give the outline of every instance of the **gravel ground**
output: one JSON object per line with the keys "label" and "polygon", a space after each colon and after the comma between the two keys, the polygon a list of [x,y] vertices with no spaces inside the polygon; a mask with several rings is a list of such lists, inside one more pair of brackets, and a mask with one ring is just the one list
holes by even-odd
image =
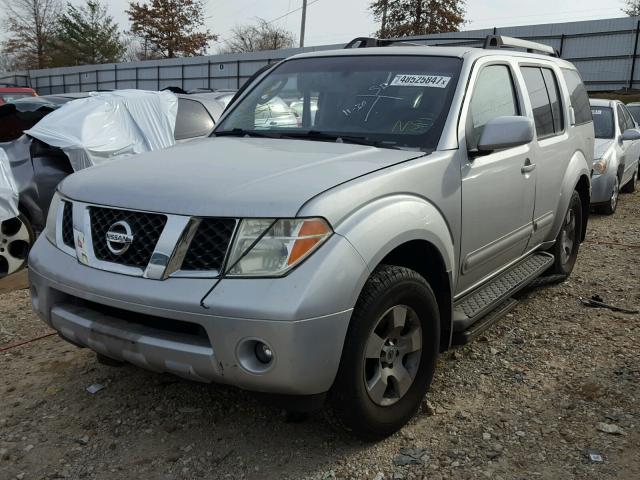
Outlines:
{"label": "gravel ground", "polygon": [[[587,242],[583,244],[574,274],[563,284],[535,289],[521,295],[519,305],[483,337],[469,345],[442,354],[432,389],[419,415],[400,432],[383,442],[366,445],[328,427],[320,413],[301,423],[289,423],[279,410],[261,403],[250,394],[227,387],[196,384],[130,367],[112,368],[98,364],[90,351],[77,349],[54,336],[0,352],[0,479],[72,478],[129,479],[136,478],[371,479],[635,479],[640,478],[640,316],[583,307],[577,299],[598,293],[610,304],[640,307],[640,272],[638,262],[640,239],[640,193],[622,196],[618,212],[612,217],[592,215]],[[47,333],[47,328],[31,313],[26,289],[0,295],[0,348]],[[97,382],[106,388],[94,394],[87,393],[86,387]]]}

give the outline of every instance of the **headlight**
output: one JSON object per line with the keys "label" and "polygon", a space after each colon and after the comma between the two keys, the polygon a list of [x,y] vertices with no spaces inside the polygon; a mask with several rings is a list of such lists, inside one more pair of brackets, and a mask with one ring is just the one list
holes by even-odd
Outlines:
{"label": "headlight", "polygon": [[[241,221],[227,264],[234,267],[229,271],[228,276],[281,276],[305,259],[323,243],[332,234],[332,229],[324,219],[318,218],[299,219],[246,219]],[[262,235],[261,239],[251,249],[250,247]]]}
{"label": "headlight", "polygon": [[609,165],[612,154],[610,149],[608,152],[599,159],[594,161],[593,168],[595,173],[601,175],[606,172]]}
{"label": "headlight", "polygon": [[61,205],[61,199],[58,193],[56,192],[53,197],[50,205],[47,217],[45,231],[46,238],[54,245],[58,244],[57,243],[56,239],[57,229],[57,224],[58,210]]}

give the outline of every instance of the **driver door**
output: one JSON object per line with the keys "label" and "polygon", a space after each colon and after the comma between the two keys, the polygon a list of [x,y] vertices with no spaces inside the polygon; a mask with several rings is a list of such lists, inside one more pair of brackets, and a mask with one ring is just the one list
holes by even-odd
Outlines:
{"label": "driver door", "polygon": [[477,145],[486,123],[496,117],[526,115],[522,93],[518,85],[513,66],[506,60],[501,62],[491,59],[477,65],[471,83],[471,96],[465,100],[460,131],[460,139],[466,139],[467,157],[461,166],[462,189],[462,231],[459,278],[456,291],[461,294],[477,285],[483,280],[523,254],[533,230],[536,172],[530,144],[484,154],[477,153]]}

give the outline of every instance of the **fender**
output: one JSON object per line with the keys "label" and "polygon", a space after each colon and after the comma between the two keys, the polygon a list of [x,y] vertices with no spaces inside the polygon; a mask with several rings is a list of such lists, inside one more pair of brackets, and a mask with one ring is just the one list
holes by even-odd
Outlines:
{"label": "fender", "polygon": [[[353,213],[334,228],[336,233],[346,238],[362,257],[370,272],[396,247],[413,240],[422,240],[431,243],[440,253],[451,281],[455,282],[455,261],[453,236],[443,215],[434,205],[423,198],[407,194],[387,196],[374,200]],[[364,284],[357,286],[360,290]]]}
{"label": "fender", "polygon": [[[569,162],[565,172],[561,186],[560,196],[554,222],[546,240],[551,241],[555,240],[561,228],[572,195],[581,177],[584,176],[589,180],[589,197],[591,197],[591,173],[590,169],[591,161],[587,161],[582,151],[576,151]],[[583,229],[586,229],[586,222],[583,222]]]}

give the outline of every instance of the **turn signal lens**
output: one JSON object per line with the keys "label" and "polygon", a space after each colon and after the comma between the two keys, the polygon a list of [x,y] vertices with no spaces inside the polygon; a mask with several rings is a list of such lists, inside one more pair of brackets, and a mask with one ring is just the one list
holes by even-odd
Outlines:
{"label": "turn signal lens", "polygon": [[293,265],[302,259],[316,247],[325,237],[331,233],[331,230],[325,221],[321,219],[313,219],[309,220],[305,220],[298,233],[297,238],[289,255],[288,265]]}

